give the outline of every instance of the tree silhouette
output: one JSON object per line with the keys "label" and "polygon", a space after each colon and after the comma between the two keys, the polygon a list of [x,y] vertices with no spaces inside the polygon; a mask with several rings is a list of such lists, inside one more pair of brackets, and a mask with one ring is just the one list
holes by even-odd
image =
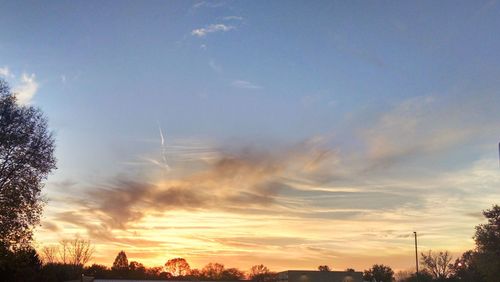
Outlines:
{"label": "tree silhouette", "polygon": [[43,203],[41,196],[42,182],[56,166],[56,160],[54,156],[54,138],[48,129],[47,120],[41,111],[35,107],[18,105],[6,82],[0,78],[0,243],[9,248],[22,248],[28,246],[32,239],[32,231],[34,226],[39,223]]}
{"label": "tree silhouette", "polygon": [[57,254],[58,250],[57,246],[46,246],[42,248],[42,256],[44,264],[52,263],[56,263],[57,261]]}
{"label": "tree silhouette", "polygon": [[128,270],[129,264],[128,265],[128,260],[125,252],[123,250],[119,252],[115,259],[113,263],[112,270],[119,271],[124,271]]}
{"label": "tree silhouette", "polygon": [[461,257],[456,259],[452,267],[453,271],[453,277],[459,280],[464,281],[469,281],[480,282],[484,281],[483,277],[478,269],[477,260],[477,253],[471,250],[470,250],[463,253]]}
{"label": "tree silhouette", "polygon": [[251,266],[249,278],[253,281],[260,282],[265,282],[270,281],[274,279],[274,273],[270,272],[270,271],[267,267],[262,264],[258,265]]}
{"label": "tree silhouette", "polygon": [[143,264],[136,261],[131,261],[129,265],[129,269],[132,271],[140,270],[145,269],[144,265]]}
{"label": "tree silhouette", "polygon": [[41,278],[39,276],[42,265],[42,263],[38,255],[34,249],[30,247],[25,247],[16,249],[15,252],[0,246],[0,281],[37,281]]}
{"label": "tree silhouette", "polygon": [[234,268],[224,269],[222,275],[221,280],[239,280],[241,279],[245,276],[243,272],[236,268]]}
{"label": "tree silhouette", "polygon": [[389,282],[393,281],[394,277],[394,271],[388,266],[386,266],[382,264],[374,264],[371,269],[367,270],[364,271],[363,275],[363,279],[367,281],[373,281],[374,279],[378,282]]}
{"label": "tree silhouette", "polygon": [[250,272],[250,276],[254,276],[258,275],[265,274],[269,273],[270,271],[267,267],[262,264],[258,265],[255,265],[251,267]]}
{"label": "tree silhouette", "polygon": [[136,261],[131,261],[129,265],[129,274],[127,278],[138,279],[142,279],[146,278],[146,269],[144,265],[143,264]]}
{"label": "tree silhouette", "polygon": [[86,240],[78,238],[72,239],[64,239],[59,241],[59,246],[46,246],[42,248],[42,252],[43,258],[45,263],[57,263],[57,255],[59,255],[59,261],[63,264],[68,264],[76,266],[84,266],[93,258],[94,248],[91,243],[90,240]]}
{"label": "tree silhouette", "polygon": [[476,226],[476,230],[474,238],[476,244],[477,266],[480,273],[484,276],[486,281],[497,281],[500,276],[500,205],[495,205],[489,210],[482,211],[488,221],[487,223]]}
{"label": "tree silhouette", "polygon": [[421,263],[424,267],[426,269],[432,274],[433,278],[437,280],[442,279],[448,278],[452,273],[452,265],[449,263],[452,261],[452,257],[448,251],[436,253],[433,253],[430,249],[427,254],[421,253]]}
{"label": "tree silhouette", "polygon": [[326,270],[326,272],[331,271],[330,267],[327,265],[320,265],[319,267],[318,265],[318,270],[321,271],[325,272]]}
{"label": "tree silhouette", "polygon": [[67,251],[69,263],[76,266],[78,265],[83,266],[89,262],[93,258],[94,248],[91,244],[90,240],[86,240],[77,238],[70,240],[63,240],[63,241],[67,247]]}
{"label": "tree silhouette", "polygon": [[202,270],[202,275],[207,278],[211,280],[219,280],[223,277],[222,276],[224,270],[224,266],[223,264],[215,263],[208,263]]}
{"label": "tree silhouette", "polygon": [[183,258],[176,258],[168,260],[165,264],[165,266],[168,272],[169,272],[174,276],[183,276],[189,274],[190,270],[190,267],[187,261]]}
{"label": "tree silhouette", "polygon": [[104,278],[108,276],[109,274],[109,269],[105,265],[93,264],[91,266],[87,267],[84,269],[84,273],[85,275],[94,277],[99,278]]}
{"label": "tree silhouette", "polygon": [[146,268],[145,272],[145,276],[147,279],[152,278],[150,279],[155,279],[159,278],[163,275],[164,277],[169,278],[166,272],[162,272],[163,268],[164,267],[158,266],[156,267],[152,267]]}

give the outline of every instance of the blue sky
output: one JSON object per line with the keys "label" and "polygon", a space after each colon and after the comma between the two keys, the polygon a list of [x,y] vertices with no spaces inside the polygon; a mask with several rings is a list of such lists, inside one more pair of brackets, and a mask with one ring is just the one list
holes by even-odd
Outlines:
{"label": "blue sky", "polygon": [[[96,241],[100,248],[95,260],[105,263],[125,244],[117,239],[131,236],[140,241],[154,235],[133,231],[135,226],[158,226],[150,221],[175,224],[169,213],[178,213],[198,231],[174,233],[180,239],[171,252],[201,265],[210,260],[236,258],[241,268],[262,261],[276,268],[313,267],[319,254],[341,266],[367,267],[370,263],[387,262],[400,269],[411,267],[411,246],[402,238],[416,229],[428,231],[426,248],[448,248],[457,253],[471,247],[473,226],[480,222],[477,213],[500,200],[497,151],[500,125],[500,39],[498,35],[500,6],[496,1],[370,1],[48,1],[1,1],[0,6],[0,73],[22,97],[22,102],[42,107],[57,138],[58,169],[49,179],[46,190],[49,201],[39,237],[45,244],[76,233]],[[150,264],[161,263],[163,254],[157,242],[141,249],[128,241],[137,258]],[[112,200],[131,193],[139,200],[122,202],[130,217],[107,221],[118,215],[100,202],[100,197]],[[226,231],[230,240],[210,231],[221,223],[206,217],[222,215],[236,220]],[[288,232],[284,234],[261,227],[264,234],[256,237],[251,228],[261,216]],[[199,188],[217,195],[216,207],[184,193],[200,193]],[[177,204],[166,208],[145,195],[167,193]],[[78,210],[96,218],[92,228],[68,215]],[[304,248],[304,256],[293,261],[282,258],[288,247]],[[317,223],[344,226],[344,232],[317,229]],[[116,236],[104,239],[91,231],[97,225]],[[230,245],[239,240],[261,246],[249,256],[244,244]],[[337,249],[355,240],[367,243],[341,251]],[[440,216],[446,224],[436,227],[431,221]],[[250,213],[236,209],[236,203],[249,206]],[[210,226],[196,226],[202,217]],[[309,227],[305,232],[290,222]],[[322,238],[325,234],[334,234],[329,241]],[[201,209],[187,204],[193,200]],[[216,249],[215,256],[204,249]],[[293,213],[294,204],[302,213]],[[380,256],[365,255],[380,252]]]}

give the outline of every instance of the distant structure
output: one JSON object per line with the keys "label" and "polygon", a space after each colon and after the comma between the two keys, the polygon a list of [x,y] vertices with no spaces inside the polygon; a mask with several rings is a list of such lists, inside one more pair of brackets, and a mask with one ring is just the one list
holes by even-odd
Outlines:
{"label": "distant structure", "polygon": [[362,272],[340,271],[320,271],[298,270],[287,270],[289,271],[278,272],[278,282],[363,282],[362,276]]}

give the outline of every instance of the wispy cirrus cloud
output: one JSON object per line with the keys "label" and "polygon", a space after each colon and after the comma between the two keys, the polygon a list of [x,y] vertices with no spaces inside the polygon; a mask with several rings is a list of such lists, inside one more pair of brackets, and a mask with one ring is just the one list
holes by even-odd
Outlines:
{"label": "wispy cirrus cloud", "polygon": [[221,73],[223,71],[222,67],[218,64],[217,63],[214,59],[210,59],[209,61],[209,65],[211,69],[218,73]]}
{"label": "wispy cirrus cloud", "polygon": [[[473,99],[456,92],[452,97],[443,96],[439,97],[425,96],[414,97],[401,102],[388,111],[382,114],[368,127],[361,131],[362,139],[365,143],[367,148],[366,157],[374,168],[395,164],[425,156],[439,155],[472,139],[480,140],[485,138],[493,132],[500,129],[500,127],[493,117],[500,118],[500,114],[495,110],[494,105],[500,104],[500,98],[492,99],[485,95],[478,95]],[[474,114],[479,110],[491,118],[486,120]]]}
{"label": "wispy cirrus cloud", "polygon": [[234,80],[231,84],[233,87],[245,89],[259,89],[263,88],[261,86],[245,80]]}
{"label": "wispy cirrus cloud", "polygon": [[228,25],[219,23],[217,24],[211,24],[205,27],[192,30],[191,35],[199,37],[205,37],[207,34],[219,32],[225,32],[236,29],[235,28],[235,27],[231,25]]}
{"label": "wispy cirrus cloud", "polygon": [[194,9],[205,8],[217,8],[225,6],[227,4],[223,1],[212,2],[210,1],[201,1],[196,3],[192,6]]}
{"label": "wispy cirrus cloud", "polygon": [[226,16],[222,18],[223,20],[228,21],[242,21],[244,18],[240,16],[236,16],[232,15],[234,16]]}

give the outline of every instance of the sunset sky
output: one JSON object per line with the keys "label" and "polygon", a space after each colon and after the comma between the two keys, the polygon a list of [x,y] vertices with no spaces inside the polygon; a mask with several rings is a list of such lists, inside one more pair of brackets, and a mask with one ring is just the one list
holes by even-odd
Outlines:
{"label": "sunset sky", "polygon": [[47,203],[41,225],[35,232],[38,247],[56,244],[60,239],[78,237],[92,240],[96,248],[94,262],[111,265],[118,251],[124,250],[130,258],[149,266],[162,265],[170,258],[185,257],[192,267],[202,267],[210,261],[245,270],[261,262],[276,271],[291,269],[313,269],[326,263],[336,270],[369,268],[374,263],[385,263],[396,269],[410,269],[414,266],[413,231],[419,232],[419,250],[450,250],[455,256],[473,247],[474,226],[483,222],[481,211],[500,202],[500,174],[498,148],[500,137],[500,3],[493,1],[326,1],[0,1],[0,76],[7,80],[23,104],[32,104],[44,110],[56,138],[58,169],[49,177],[44,192]]}

